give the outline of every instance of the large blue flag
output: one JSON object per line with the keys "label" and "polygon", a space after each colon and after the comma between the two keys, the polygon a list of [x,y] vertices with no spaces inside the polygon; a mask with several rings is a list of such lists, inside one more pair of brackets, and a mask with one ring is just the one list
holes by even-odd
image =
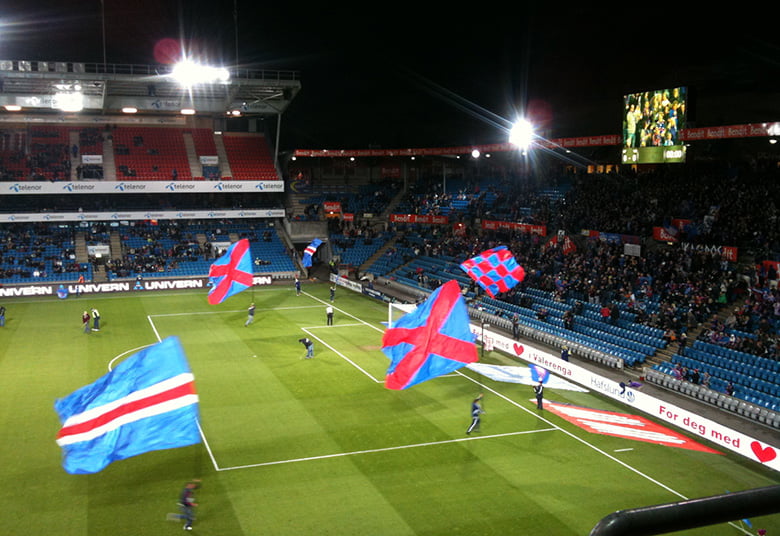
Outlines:
{"label": "large blue flag", "polygon": [[305,249],[303,255],[302,262],[303,266],[308,268],[312,266],[312,258],[314,254],[323,241],[319,239],[315,238]]}
{"label": "large blue flag", "polygon": [[456,280],[450,280],[433,292],[427,300],[412,312],[403,316],[383,334],[383,351],[392,361],[387,373],[385,386],[390,389],[404,389],[432,378],[446,374],[478,360],[474,336],[470,330],[467,306]]}
{"label": "large blue flag", "polygon": [[123,361],[113,370],[96,381],[55,402],[55,409],[62,423],[62,427],[57,436],[57,442],[64,452],[63,466],[68,473],[79,474],[99,472],[112,462],[151,451],[180,447],[199,443],[201,438],[198,422],[198,398],[194,386],[194,380],[178,338],[171,337],[147,348]]}
{"label": "large blue flag", "polygon": [[214,262],[210,267],[209,276],[212,287],[208,295],[208,303],[214,305],[220,303],[229,297],[251,287],[253,283],[253,266],[251,257],[250,246],[248,239],[241,239],[230,246],[226,253]]}

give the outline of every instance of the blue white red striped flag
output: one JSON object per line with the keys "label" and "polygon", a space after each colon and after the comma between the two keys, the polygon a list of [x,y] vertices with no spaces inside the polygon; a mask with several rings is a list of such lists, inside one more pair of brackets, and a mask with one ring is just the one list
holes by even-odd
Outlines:
{"label": "blue white red striped flag", "polygon": [[481,253],[475,257],[464,262],[459,266],[473,279],[493,298],[498,294],[509,290],[525,278],[525,270],[518,263],[506,246],[500,246]]}
{"label": "blue white red striped flag", "polygon": [[253,285],[253,268],[249,240],[241,239],[229,247],[226,253],[214,262],[209,268],[209,277],[212,287],[208,294],[208,303],[212,305],[218,304],[229,297],[239,293]]}
{"label": "blue white red striped flag", "polygon": [[389,389],[405,389],[416,384],[451,372],[478,360],[474,336],[470,330],[467,306],[456,280],[450,280],[433,292],[427,300],[413,311],[403,316],[389,329],[383,334],[382,350],[391,360],[391,364],[387,372],[385,386]]}
{"label": "blue white red striped flag", "polygon": [[302,263],[304,267],[312,267],[312,258],[314,254],[323,241],[320,239],[315,238],[305,249],[303,253]]}
{"label": "blue white red striped flag", "polygon": [[55,402],[55,408],[62,424],[56,442],[63,449],[63,467],[70,474],[83,474],[99,472],[112,462],[152,451],[180,447],[199,443],[201,438],[198,422],[198,397],[195,391],[194,380],[178,338],[170,337],[126,359],[110,372],[94,382]]}

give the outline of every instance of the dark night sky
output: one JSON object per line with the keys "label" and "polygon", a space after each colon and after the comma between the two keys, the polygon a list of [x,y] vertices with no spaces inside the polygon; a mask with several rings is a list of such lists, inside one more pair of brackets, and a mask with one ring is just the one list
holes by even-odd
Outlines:
{"label": "dark night sky", "polygon": [[780,120],[780,35],[760,13],[711,15],[680,8],[664,14],[659,7],[639,9],[634,13],[597,8],[535,7],[533,13],[498,7],[480,11],[480,6],[423,14],[419,4],[373,4],[365,10],[307,6],[303,3],[220,2],[145,0],[4,1],[0,2],[0,59],[103,61],[103,22],[106,30],[105,54],[109,63],[155,63],[154,44],[164,38],[180,39],[211,61],[235,64],[238,33],[238,60],[244,67],[300,70],[303,88],[282,118],[281,148],[393,148],[464,145],[505,141],[508,123],[521,111],[531,112],[553,138],[619,133],[623,93],[685,85],[691,88],[695,127]]}

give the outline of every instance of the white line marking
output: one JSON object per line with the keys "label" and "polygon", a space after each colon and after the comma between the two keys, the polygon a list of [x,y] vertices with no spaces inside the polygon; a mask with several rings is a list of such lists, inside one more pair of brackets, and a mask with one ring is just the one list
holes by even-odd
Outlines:
{"label": "white line marking", "polygon": [[308,330],[312,328],[301,328],[306,334],[320,342],[321,344],[329,349],[357,369],[376,383],[381,383],[383,380],[376,378],[343,354],[330,345],[328,344],[318,337],[313,334]]}
{"label": "white line marking", "polygon": [[476,437],[471,437],[397,446],[348,452],[336,453],[324,455],[292,459],[229,467],[218,469],[220,471],[225,471],[277,465],[319,460],[375,453],[442,445],[504,437],[538,433],[552,431],[557,431],[557,428],[513,432]]}
{"label": "white line marking", "polygon": [[512,400],[459,371],[454,371],[471,381],[480,385],[480,388],[489,391],[509,403],[534,416],[538,419],[550,425],[555,427],[560,431],[586,446],[601,454],[609,459],[631,471],[682,499],[687,500],[688,498],[675,490],[645,474],[640,471],[572,433],[560,427],[533,411]]}
{"label": "white line marking", "polygon": [[217,463],[217,462],[210,446],[204,432],[203,431],[200,424],[198,420],[197,425],[204,445],[211,460],[215,470],[220,471],[221,470]]}
{"label": "white line marking", "polygon": [[627,448],[623,449],[617,449],[612,452],[614,452],[618,453],[619,452],[625,452],[632,451],[635,449],[631,448]]}
{"label": "white line marking", "polygon": [[153,320],[151,315],[148,315],[147,318],[151,326],[157,340],[159,343],[162,340],[156,327]]}
{"label": "white line marking", "polygon": [[328,302],[312,295],[308,293],[304,292],[304,294],[313,299],[325,305],[330,305],[334,307],[334,310],[339,312],[353,319],[362,324],[382,333],[385,331],[377,327],[337,307],[333,306],[332,302]]}
{"label": "white line marking", "polygon": [[[242,309],[238,310],[205,311],[195,311],[176,313],[162,313],[151,315],[149,316],[158,317],[170,317],[194,315],[206,315],[225,314],[246,313],[246,309]],[[256,308],[256,312],[283,310],[314,309],[319,309],[321,306],[313,305],[308,306],[281,307],[265,308]]]}
{"label": "white line marking", "polygon": [[[202,439],[203,443],[212,462],[216,470],[220,470],[214,455],[199,421],[197,423],[200,435]],[[154,332],[158,342],[162,340],[157,330],[152,317],[154,315],[148,315],[147,317],[150,324]]]}
{"label": "white line marking", "polygon": [[[632,472],[664,489],[670,493],[684,500],[689,500],[686,496],[645,474],[633,467],[602,450],[570,432],[559,427],[545,418],[468,376],[459,371],[454,372],[474,383],[480,384],[481,389],[489,391],[513,405],[547,423],[555,430],[560,431]],[[500,437],[500,435],[458,439],[441,442],[437,442],[370,450],[334,454],[316,457],[311,457],[224,468],[219,468],[204,434],[201,429],[201,435],[207,450],[217,471],[222,471],[282,464],[286,463],[310,461],[320,459],[341,457],[358,454],[396,450],[420,446],[437,445],[446,443]],[[374,381],[380,383],[376,379],[332,347],[310,333],[309,334],[357,368]],[[385,331],[338,308],[334,307],[334,309],[354,319],[360,323],[382,333]],[[303,293],[312,298],[326,305],[329,303],[307,293]],[[157,335],[158,341],[161,340],[150,316],[148,317],[153,329]],[[741,530],[745,534],[751,534],[730,521],[731,526]],[[533,432],[516,432],[502,435],[516,435]]]}
{"label": "white line marking", "polygon": [[351,324],[326,325],[310,326],[301,329],[318,329],[330,328],[353,327],[364,327],[364,324],[360,323],[355,323]]}
{"label": "white line marking", "polygon": [[124,352],[112,358],[108,365],[108,370],[110,373],[113,369],[113,366],[116,361],[126,355],[137,352],[152,345],[153,344],[147,344],[149,345],[144,345]]}

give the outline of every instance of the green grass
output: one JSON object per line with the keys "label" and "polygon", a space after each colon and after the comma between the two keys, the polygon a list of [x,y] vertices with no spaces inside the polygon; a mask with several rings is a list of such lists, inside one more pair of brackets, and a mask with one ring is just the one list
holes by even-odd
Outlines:
{"label": "green grass", "polygon": [[[0,331],[0,470],[3,535],[117,535],[181,533],[181,524],[164,520],[185,481],[202,477],[196,533],[212,535],[445,535],[508,534],[587,535],[598,520],[614,511],[777,484],[779,475],[735,456],[701,453],[588,433],[551,414],[538,414],[528,386],[491,382],[466,370],[400,391],[386,390],[382,383],[388,362],[380,348],[387,305],[343,290],[337,294],[335,327],[324,326],[328,285],[309,285],[300,297],[289,286],[247,291],[217,306],[208,306],[203,293],[175,293],[5,301],[8,323]],[[151,453],[115,463],[96,475],[69,475],[60,467],[61,453],[54,441],[59,425],[52,403],[103,375],[111,362],[172,334],[180,337],[196,379],[205,444]],[[550,400],[615,411],[626,409],[594,394],[547,390]],[[483,389],[486,394],[482,434],[466,437],[471,398]],[[102,314],[102,331],[85,335],[80,328],[80,311],[96,305]],[[684,533],[709,536],[741,534],[734,525],[723,524]],[[306,335],[316,339],[315,359],[306,361],[298,339]],[[780,515],[752,520],[755,528],[780,526]],[[243,327],[249,301],[258,304],[254,325]],[[509,365],[511,358],[490,352],[484,360]]]}

